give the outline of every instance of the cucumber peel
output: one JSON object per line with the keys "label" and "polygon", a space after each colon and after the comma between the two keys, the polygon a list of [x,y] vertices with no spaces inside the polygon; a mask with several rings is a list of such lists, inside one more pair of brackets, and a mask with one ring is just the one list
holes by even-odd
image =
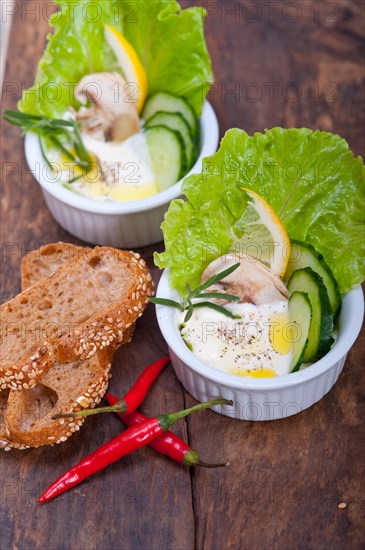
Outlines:
{"label": "cucumber peel", "polygon": [[199,127],[198,120],[190,104],[182,97],[166,92],[157,92],[148,98],[145,104],[142,116],[146,122],[155,114],[160,111],[175,113],[180,113],[184,118],[188,124],[195,140],[199,133]]}
{"label": "cucumber peel", "polygon": [[180,134],[162,125],[160,126],[155,126],[146,130],[146,140],[154,174],[160,191],[167,189],[181,179],[185,173],[186,169],[186,158],[184,145]]}
{"label": "cucumber peel", "polygon": [[290,321],[296,328],[296,334],[293,335],[293,341],[292,354],[290,368],[290,372],[297,372],[303,362],[306,349],[308,345],[308,340],[312,316],[312,308],[310,300],[307,293],[304,292],[294,291],[291,295],[288,302],[289,309]]}
{"label": "cucumber peel", "polygon": [[196,155],[195,152],[195,146],[190,128],[187,122],[181,113],[174,113],[162,111],[159,111],[146,121],[145,127],[146,129],[162,125],[170,129],[179,133],[184,145],[187,163],[187,171],[194,164]]}
{"label": "cucumber peel", "polygon": [[337,282],[330,268],[324,260],[323,255],[317,252],[313,246],[296,240],[291,240],[290,256],[284,277],[284,281],[287,282],[295,270],[307,267],[311,267],[323,280],[323,282],[326,287],[333,315],[334,320],[336,320],[341,310],[341,296]]}
{"label": "cucumber peel", "polygon": [[322,278],[310,267],[306,267],[297,270],[292,273],[288,283],[288,289],[291,294],[297,291],[307,293],[312,307],[312,315],[308,337],[308,343],[304,353],[303,362],[313,362],[320,359],[329,351],[334,341],[332,336],[333,328],[333,320],[332,309],[329,300],[327,290]]}

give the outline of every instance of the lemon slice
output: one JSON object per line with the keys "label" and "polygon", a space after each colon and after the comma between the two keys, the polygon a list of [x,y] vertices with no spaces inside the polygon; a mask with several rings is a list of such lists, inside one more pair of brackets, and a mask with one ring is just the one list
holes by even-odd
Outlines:
{"label": "lemon slice", "polygon": [[247,208],[241,219],[237,222],[235,227],[242,233],[239,244],[244,246],[244,251],[249,255],[263,262],[276,274],[280,277],[284,276],[290,253],[290,240],[283,224],[269,203],[262,197],[255,192],[246,188],[241,189],[247,193],[249,199]]}
{"label": "lemon slice", "polygon": [[136,91],[131,90],[131,101],[137,99],[136,105],[138,112],[141,112],[144,103],[147,96],[148,85],[147,84],[147,77],[144,68],[141,63],[134,48],[118,30],[109,25],[105,24],[105,38],[115,54],[119,64],[123,72],[127,82],[136,85]]}

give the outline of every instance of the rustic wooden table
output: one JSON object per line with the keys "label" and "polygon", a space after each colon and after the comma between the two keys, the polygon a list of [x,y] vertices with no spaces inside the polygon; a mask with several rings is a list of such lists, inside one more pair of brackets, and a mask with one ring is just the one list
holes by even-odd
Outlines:
{"label": "rustic wooden table", "polygon": [[[363,548],[364,469],[364,433],[360,408],[364,398],[364,339],[359,339],[348,356],[345,368],[333,390],[315,406],[293,417],[275,422],[239,422],[208,411],[180,423],[175,429],[208,461],[231,460],[230,469],[189,471],[146,448],[125,459],[47,505],[37,505],[36,498],[55,477],[122,429],[117,418],[90,418],[83,430],[61,446],[0,454],[1,549],[142,549],[151,550],[226,549],[352,549]],[[364,67],[364,6],[360,0],[337,0],[333,2],[265,0],[256,2],[203,2],[211,13],[206,24],[207,39],[213,61],[216,83],[208,97],[216,109],[222,132],[237,125],[250,133],[275,126],[305,126],[333,131],[345,137],[356,155],[364,151],[363,91]],[[6,301],[20,290],[19,264],[23,254],[43,244],[59,240],[77,242],[53,220],[46,207],[39,187],[27,171],[18,129],[2,123],[2,153],[1,300]],[[30,86],[45,43],[50,1],[16,0],[3,91],[4,107],[14,108],[22,87]],[[154,308],[150,306],[138,325],[133,342],[119,352],[114,365],[110,389],[122,395],[146,364],[166,354],[166,347],[155,321]],[[146,414],[177,410],[192,402],[170,368],[161,375],[142,408]],[[152,251],[163,247],[159,245],[141,250],[158,281],[159,275],[152,262]],[[346,509],[338,509],[339,502],[347,502]]]}

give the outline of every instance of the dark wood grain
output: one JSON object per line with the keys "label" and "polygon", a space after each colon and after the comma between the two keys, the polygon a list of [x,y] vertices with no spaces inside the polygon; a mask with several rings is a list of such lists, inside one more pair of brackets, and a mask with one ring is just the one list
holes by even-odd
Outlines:
{"label": "dark wood grain", "polygon": [[295,127],[303,126],[335,132],[346,138],[355,154],[363,154],[365,142],[363,129],[365,100],[364,93],[365,66],[363,62],[365,51],[363,36],[364,4],[356,1],[318,2],[309,1],[288,3],[282,0],[277,2],[203,2],[210,14],[206,22],[208,46],[212,55],[215,78],[215,83],[208,96],[218,114],[222,134],[231,127],[241,127],[251,134],[274,126]]}
{"label": "dark wood grain", "polygon": [[[148,550],[229,549],[355,549],[363,547],[364,475],[363,466],[364,432],[361,414],[364,392],[364,334],[351,350],[344,370],[334,389],[319,403],[297,416],[271,423],[239,422],[208,411],[179,424],[175,431],[190,441],[206,461],[230,460],[230,469],[187,471],[147,448],[133,454],[48,505],[37,506],[36,499],[49,482],[97,446],[120,431],[118,418],[90,418],[82,431],[60,447],[0,454],[0,549],[144,549]],[[345,137],[356,155],[364,150],[364,3],[347,0],[332,2],[203,2],[210,14],[206,24],[208,46],[212,55],[216,83],[209,95],[218,115],[222,134],[229,128],[237,125],[250,133],[274,126],[305,126],[333,131]],[[20,290],[19,266],[22,254],[47,242],[58,240],[78,242],[58,226],[47,210],[40,189],[26,169],[22,141],[16,128],[1,124],[2,209],[1,214],[1,301],[5,301]],[[3,107],[14,108],[21,88],[31,85],[48,29],[46,19],[23,14],[40,4],[34,0],[18,0],[12,31],[3,92]],[[117,353],[110,389],[122,395],[145,365],[167,352],[151,306],[139,323],[132,343]],[[142,408],[148,414],[178,409],[194,401],[183,391],[170,366],[159,378]],[[160,277],[152,262],[153,246],[140,251],[152,269],[155,281]],[[342,500],[348,504],[344,510],[336,508]]]}

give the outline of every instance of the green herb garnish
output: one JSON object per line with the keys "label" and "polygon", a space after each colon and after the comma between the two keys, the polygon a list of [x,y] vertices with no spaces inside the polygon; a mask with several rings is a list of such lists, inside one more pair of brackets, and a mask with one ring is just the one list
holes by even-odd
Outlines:
{"label": "green herb garnish", "polygon": [[149,301],[156,304],[175,308],[181,311],[187,311],[184,320],[184,324],[191,318],[194,308],[207,307],[219,312],[233,319],[241,318],[239,316],[234,314],[228,309],[215,303],[206,300],[198,302],[193,302],[192,299],[214,298],[223,299],[234,302],[240,301],[242,299],[237,296],[229,294],[216,292],[203,292],[209,287],[221,281],[239,267],[240,263],[238,263],[213,276],[196,288],[193,291],[188,284],[186,286],[187,290],[187,294],[181,303],[173,300],[161,298],[150,298]]}
{"label": "green herb garnish", "polygon": [[[82,174],[71,179],[68,183],[72,183],[90,171],[93,165],[93,160],[83,143],[77,122],[72,120],[54,119],[49,119],[40,115],[31,115],[12,110],[5,110],[3,113],[3,119],[8,122],[23,129],[22,134],[23,136],[29,132],[33,132],[37,134],[39,138],[41,151],[43,157],[48,166],[52,169],[52,165],[46,155],[43,143],[41,138],[47,139],[66,156],[66,158],[82,171]],[[63,143],[65,139],[70,146],[68,150]]]}

